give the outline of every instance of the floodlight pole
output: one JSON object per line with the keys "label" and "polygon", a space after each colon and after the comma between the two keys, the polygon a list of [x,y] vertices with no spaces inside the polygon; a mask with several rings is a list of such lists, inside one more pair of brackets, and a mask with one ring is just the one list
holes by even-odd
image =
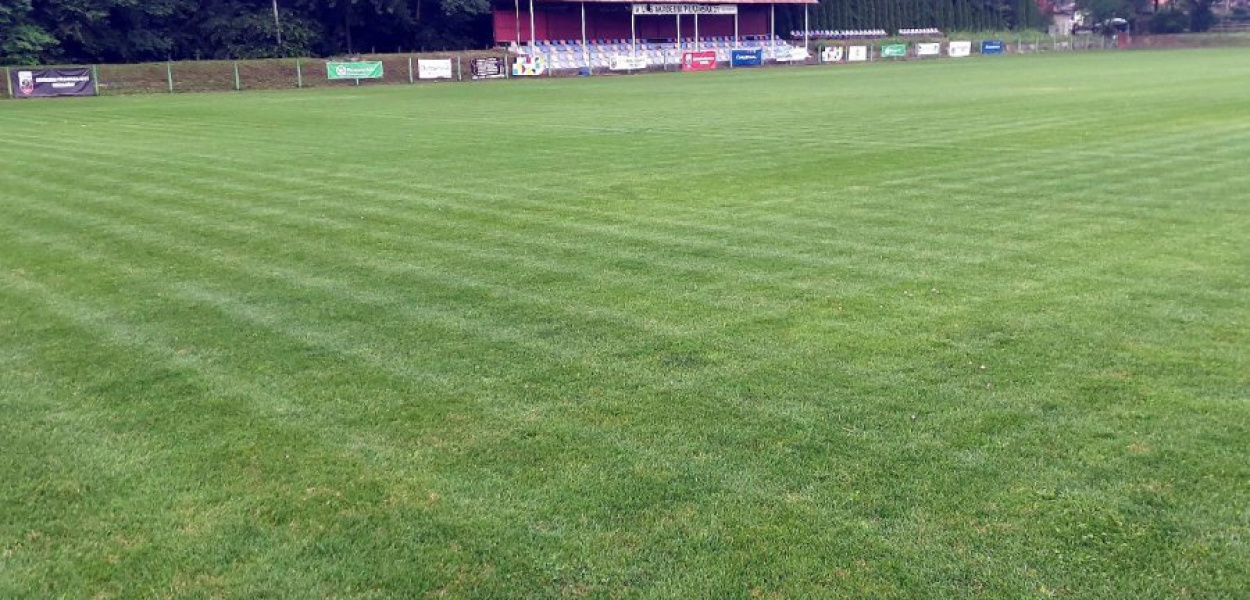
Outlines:
{"label": "floodlight pole", "polygon": [[515,31],[516,37],[516,44],[518,51],[520,51],[522,39],[521,40],[520,24],[521,23],[519,10],[520,8],[520,0],[514,0]]}
{"label": "floodlight pole", "polygon": [[681,35],[681,17],[680,13],[675,15],[676,21],[676,32],[677,37],[678,49],[679,54],[683,53],[684,48],[684,44]]}

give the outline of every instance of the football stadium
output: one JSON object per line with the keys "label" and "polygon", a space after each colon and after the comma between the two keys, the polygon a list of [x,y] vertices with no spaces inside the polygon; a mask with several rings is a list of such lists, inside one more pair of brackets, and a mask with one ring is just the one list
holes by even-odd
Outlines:
{"label": "football stadium", "polygon": [[[7,83],[0,118],[0,598],[1250,598],[1250,40],[1236,30],[1236,2],[1200,32],[1195,8],[1124,13],[1124,26],[1080,3],[1068,13],[1089,32],[1046,30],[1066,8],[1025,0],[987,16],[964,3],[752,2],[686,4],[494,0],[471,9],[453,2],[342,4],[172,2],[162,11],[117,5],[87,21],[38,0],[0,14],[0,51]],[[1185,33],[1158,32],[1171,10],[1184,17]]]}

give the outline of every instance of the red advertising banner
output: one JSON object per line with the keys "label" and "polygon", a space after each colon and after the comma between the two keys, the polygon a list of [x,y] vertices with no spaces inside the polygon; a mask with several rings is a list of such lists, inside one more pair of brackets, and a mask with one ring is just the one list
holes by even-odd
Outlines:
{"label": "red advertising banner", "polygon": [[683,54],[682,61],[682,71],[695,71],[712,70],[716,68],[717,56],[715,51],[700,51],[698,52],[687,52]]}

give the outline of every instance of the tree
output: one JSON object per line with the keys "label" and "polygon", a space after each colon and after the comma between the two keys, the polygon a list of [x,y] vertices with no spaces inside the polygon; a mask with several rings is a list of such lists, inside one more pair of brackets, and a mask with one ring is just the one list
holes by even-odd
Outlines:
{"label": "tree", "polygon": [[33,20],[33,10],[30,0],[0,0],[0,63],[13,64],[35,64],[43,57],[54,51],[57,46],[57,40]]}

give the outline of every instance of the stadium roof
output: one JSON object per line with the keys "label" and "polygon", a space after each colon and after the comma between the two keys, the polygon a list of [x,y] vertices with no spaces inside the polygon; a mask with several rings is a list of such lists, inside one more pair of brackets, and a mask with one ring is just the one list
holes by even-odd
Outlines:
{"label": "stadium roof", "polygon": [[778,4],[817,4],[820,0],[704,0],[684,1],[678,0],[635,2],[635,0],[536,0],[542,3],[578,3],[583,1],[587,3],[632,4],[684,4],[755,5]]}

